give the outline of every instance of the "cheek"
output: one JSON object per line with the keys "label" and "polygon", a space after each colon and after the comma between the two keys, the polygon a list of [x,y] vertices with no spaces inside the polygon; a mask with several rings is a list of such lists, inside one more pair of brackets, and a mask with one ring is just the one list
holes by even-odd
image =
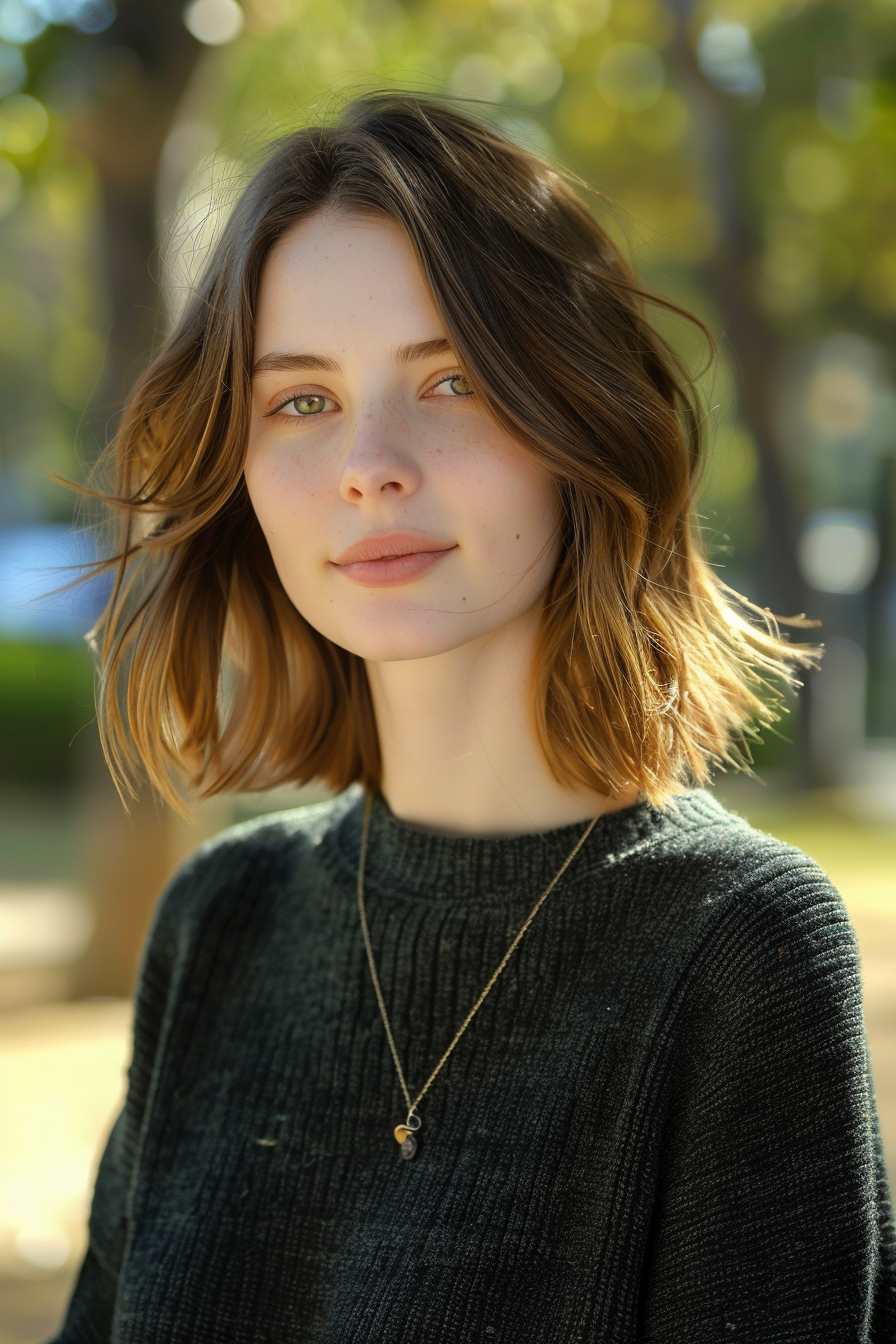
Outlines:
{"label": "cheek", "polygon": [[556,556],[556,542],[560,519],[560,500],[558,488],[552,477],[515,444],[502,442],[481,455],[473,480],[468,474],[459,492],[459,498],[466,501],[466,509],[475,509],[477,527],[496,563],[517,571],[537,563],[544,553],[546,565],[551,569]]}
{"label": "cheek", "polygon": [[270,550],[273,562],[284,588],[300,611],[313,593],[319,577],[315,563],[320,525],[321,483],[295,459],[262,453],[255,455],[250,451],[243,471],[251,503]]}
{"label": "cheek", "polygon": [[266,536],[270,539],[276,530],[277,501],[283,494],[279,479],[282,475],[282,468],[272,459],[260,453],[254,452],[250,443],[244,466],[244,478],[253,509]]}
{"label": "cheek", "polygon": [[264,532],[273,548],[281,540],[286,529],[294,535],[295,524],[313,516],[313,502],[315,495],[315,484],[297,460],[283,456],[261,453],[253,453],[250,446],[244,469],[244,477],[253,508]]}

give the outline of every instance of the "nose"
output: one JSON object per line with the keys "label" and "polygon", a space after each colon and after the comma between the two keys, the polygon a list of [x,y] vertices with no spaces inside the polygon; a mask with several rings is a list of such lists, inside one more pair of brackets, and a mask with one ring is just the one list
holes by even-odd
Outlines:
{"label": "nose", "polygon": [[403,444],[400,426],[391,417],[370,412],[365,415],[354,436],[350,453],[345,463],[340,484],[340,492],[347,501],[357,504],[362,502],[373,503],[387,498],[396,499],[413,494],[420,488],[422,478],[419,466],[408,446]]}

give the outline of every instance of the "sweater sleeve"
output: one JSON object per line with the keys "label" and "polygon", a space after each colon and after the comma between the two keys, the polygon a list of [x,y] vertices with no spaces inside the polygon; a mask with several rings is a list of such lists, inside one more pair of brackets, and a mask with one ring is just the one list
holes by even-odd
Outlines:
{"label": "sweater sleeve", "polygon": [[663,1141],[662,1177],[645,1276],[643,1344],[717,1344],[721,1340],[811,1344],[896,1340],[896,1284],[893,1223],[875,1109],[862,1012],[860,970],[855,937],[839,895],[811,861],[780,850],[773,860],[756,863],[748,889],[731,898],[714,898],[720,910],[697,958],[682,1014],[671,1121]]}
{"label": "sweater sleeve", "polygon": [[177,992],[194,954],[202,906],[209,906],[208,894],[221,885],[217,855],[199,852],[176,875],[161,898],[143,952],[135,1002],[132,1055],[128,1073],[128,1088],[124,1106],[112,1129],[99,1166],[91,1208],[88,1245],[63,1324],[49,1344],[108,1344],[112,1338],[119,1274],[128,1232],[129,1202],[143,1140],[146,1119],[152,1103],[153,1085],[170,1022],[176,1009]]}

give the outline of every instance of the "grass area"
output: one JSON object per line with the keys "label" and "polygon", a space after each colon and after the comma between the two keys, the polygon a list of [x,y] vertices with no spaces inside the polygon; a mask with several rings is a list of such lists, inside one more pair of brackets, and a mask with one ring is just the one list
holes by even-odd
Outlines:
{"label": "grass area", "polygon": [[0,881],[75,884],[80,874],[81,827],[78,811],[69,798],[57,792],[49,793],[0,785]]}
{"label": "grass area", "polygon": [[89,744],[80,740],[83,733],[95,733],[94,676],[88,651],[82,643],[77,645],[0,640],[0,778],[10,789],[26,784],[34,787],[75,786],[82,757]]}

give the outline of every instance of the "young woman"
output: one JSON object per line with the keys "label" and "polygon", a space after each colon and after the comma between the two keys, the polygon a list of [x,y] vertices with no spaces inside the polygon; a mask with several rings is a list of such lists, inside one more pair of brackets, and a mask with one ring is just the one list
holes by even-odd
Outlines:
{"label": "young woman", "polygon": [[59,1342],[399,1342],[810,1343],[896,1339],[893,1229],[866,1052],[856,943],[840,898],[810,859],[751,829],[698,787],[750,722],[772,718],[764,683],[809,658],[717,581],[691,528],[701,417],[685,376],[648,320],[648,299],[575,190],[558,172],[440,100],[386,93],[351,106],[340,124],[286,137],[242,196],[185,315],[135,393],[117,441],[115,505],[127,524],[116,588],[103,621],[101,708],[110,760],[120,779],[138,757],[160,791],[174,798],[177,772],[203,794],[319,779],[333,787],[335,801],[234,828],[200,850],[165,892],[147,945],[138,994],[129,1093],[99,1170],[86,1257]]}

